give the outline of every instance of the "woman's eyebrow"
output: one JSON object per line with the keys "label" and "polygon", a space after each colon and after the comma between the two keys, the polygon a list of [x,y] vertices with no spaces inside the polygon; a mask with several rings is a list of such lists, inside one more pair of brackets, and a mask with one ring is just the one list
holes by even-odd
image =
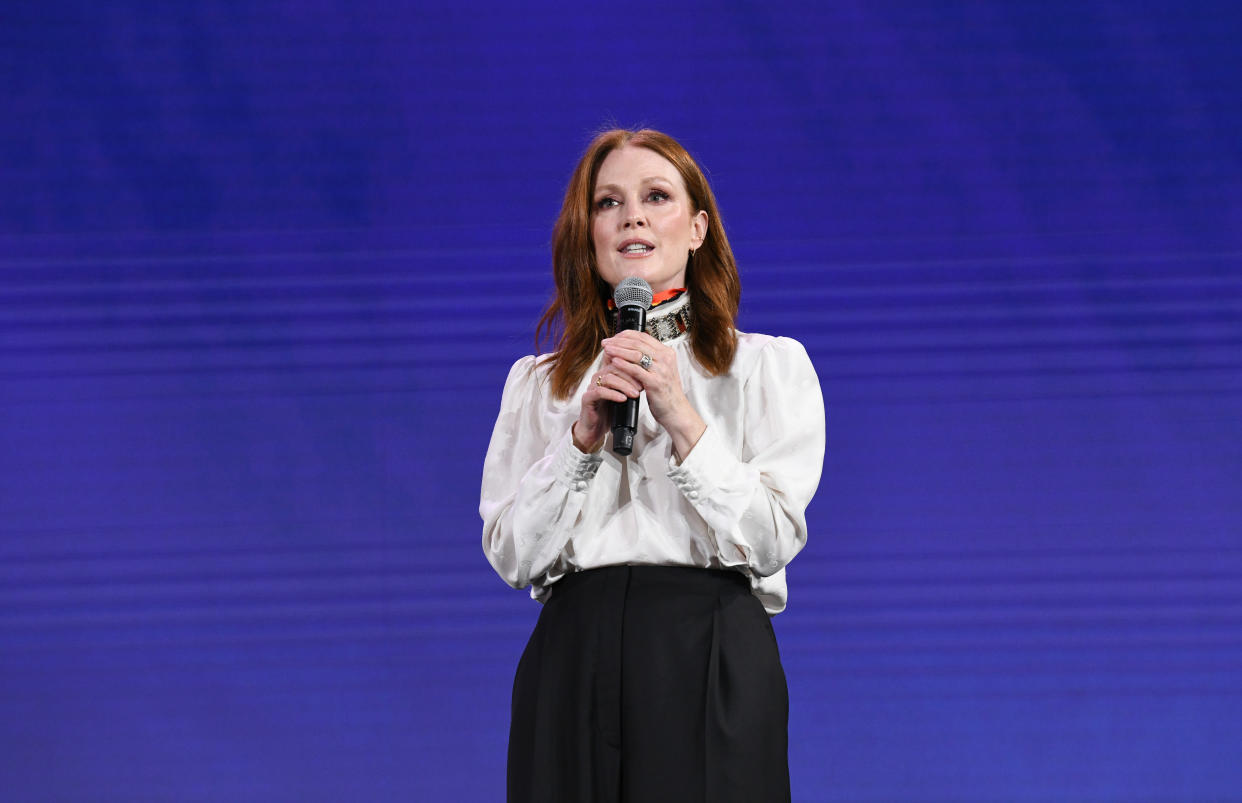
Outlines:
{"label": "woman's eyebrow", "polygon": [[[643,184],[655,182],[659,182],[667,184],[672,184],[671,180],[662,176],[650,176],[641,179],[639,183]],[[596,193],[607,190],[616,191],[621,189],[618,185],[612,184],[602,184],[596,186]]]}

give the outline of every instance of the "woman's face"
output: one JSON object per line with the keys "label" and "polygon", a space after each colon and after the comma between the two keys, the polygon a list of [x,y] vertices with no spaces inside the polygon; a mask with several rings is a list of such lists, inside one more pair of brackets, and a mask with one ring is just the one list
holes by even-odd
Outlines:
{"label": "woman's face", "polygon": [[685,271],[689,252],[702,244],[707,231],[708,217],[705,211],[696,212],[680,174],[671,162],[652,150],[635,146],[626,146],[609,152],[600,167],[593,195],[592,237],[599,275],[614,288],[622,279],[633,276],[645,279],[655,293],[685,285]]}

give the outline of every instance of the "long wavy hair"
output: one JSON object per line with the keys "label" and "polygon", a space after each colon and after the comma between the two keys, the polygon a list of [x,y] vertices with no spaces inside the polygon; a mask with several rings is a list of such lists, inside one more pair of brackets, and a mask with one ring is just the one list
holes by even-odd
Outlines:
{"label": "long wavy hair", "polygon": [[686,283],[692,299],[694,320],[689,336],[696,361],[711,375],[722,375],[731,365],[737,344],[734,326],[740,302],[740,282],[736,265],[711,188],[699,166],[681,144],[664,133],[649,129],[611,129],[594,137],[571,176],[554,230],[552,248],[555,291],[536,328],[535,347],[539,354],[545,341],[556,340],[555,351],[548,358],[553,396],[564,400],[570,396],[601,350],[600,341],[611,334],[606,306],[613,289],[599,277],[592,236],[593,196],[600,167],[609,153],[626,145],[647,148],[668,160],[679,171],[693,205],[693,215],[705,210],[709,218],[706,237],[687,264]]}

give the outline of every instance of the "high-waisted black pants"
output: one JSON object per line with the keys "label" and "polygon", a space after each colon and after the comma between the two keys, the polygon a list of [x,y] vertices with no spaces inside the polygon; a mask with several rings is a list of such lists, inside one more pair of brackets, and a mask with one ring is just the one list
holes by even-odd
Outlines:
{"label": "high-waisted black pants", "polygon": [[508,799],[510,803],[777,803],[790,800],[787,753],[788,700],[786,682],[769,618],[739,572],[681,567],[617,566],[574,573],[554,584],[518,667],[514,684],[508,759]]}

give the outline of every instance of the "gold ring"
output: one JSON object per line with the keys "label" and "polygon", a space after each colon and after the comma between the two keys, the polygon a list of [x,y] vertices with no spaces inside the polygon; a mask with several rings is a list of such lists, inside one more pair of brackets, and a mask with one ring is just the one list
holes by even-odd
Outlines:
{"label": "gold ring", "polygon": [[602,386],[602,375],[597,375],[595,382],[596,386]]}

